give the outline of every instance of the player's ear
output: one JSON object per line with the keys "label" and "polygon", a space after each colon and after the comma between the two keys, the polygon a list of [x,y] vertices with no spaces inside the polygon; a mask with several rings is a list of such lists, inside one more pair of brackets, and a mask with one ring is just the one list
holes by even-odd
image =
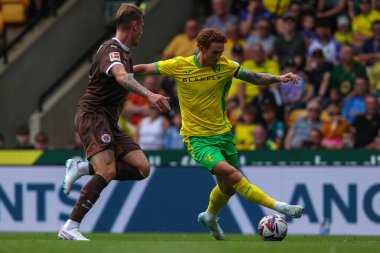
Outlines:
{"label": "player's ear", "polygon": [[137,30],[138,29],[138,25],[139,25],[137,20],[132,20],[132,24],[131,22],[133,30]]}
{"label": "player's ear", "polygon": [[199,46],[199,51],[203,53],[205,53],[206,49],[204,46]]}

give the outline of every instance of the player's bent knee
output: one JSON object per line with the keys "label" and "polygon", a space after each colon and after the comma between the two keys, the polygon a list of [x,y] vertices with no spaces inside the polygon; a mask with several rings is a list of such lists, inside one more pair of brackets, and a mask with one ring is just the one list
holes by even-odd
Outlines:
{"label": "player's bent knee", "polygon": [[221,184],[223,185],[219,185],[221,192],[225,194],[225,195],[232,196],[233,196],[236,192],[233,187],[229,186],[225,184]]}
{"label": "player's bent knee", "polygon": [[229,164],[225,162],[221,161],[223,162],[220,162],[214,167],[213,172],[214,172],[216,176],[220,177],[227,185],[232,186],[239,182],[243,176],[239,170],[233,167]]}
{"label": "player's bent knee", "polygon": [[103,170],[97,172],[97,174],[101,175],[107,182],[109,182],[113,180],[116,174],[116,172],[115,168],[109,167],[107,169]]}
{"label": "player's bent knee", "polygon": [[236,170],[232,172],[226,176],[226,182],[227,182],[229,186],[233,186],[239,182],[243,177],[243,176],[239,170]]}

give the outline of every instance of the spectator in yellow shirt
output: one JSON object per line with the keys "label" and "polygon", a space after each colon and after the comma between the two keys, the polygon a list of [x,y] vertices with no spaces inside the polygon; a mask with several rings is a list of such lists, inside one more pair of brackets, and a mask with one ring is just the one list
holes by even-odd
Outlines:
{"label": "spectator in yellow shirt", "polygon": [[[247,60],[242,63],[242,66],[246,69],[256,72],[261,73],[261,72],[276,75],[280,74],[279,66],[277,62],[271,59],[266,58],[264,50],[260,43],[255,43],[249,50],[250,59]],[[253,100],[260,92],[257,86],[253,85],[246,85],[246,83],[241,83],[238,88],[238,95],[240,104],[242,105],[251,103]]]}
{"label": "spectator in yellow shirt", "polygon": [[186,23],[184,30],[184,33],[178,35],[174,37],[166,48],[163,53],[163,59],[168,59],[177,56],[189,56],[196,53],[197,49],[196,38],[198,34],[200,27],[198,21],[194,19],[189,19]]}
{"label": "spectator in yellow shirt", "polygon": [[225,45],[225,49],[224,53],[228,58],[232,58],[232,48],[236,45],[240,45],[244,51],[246,47],[246,43],[244,39],[242,39],[239,29],[239,25],[236,23],[228,23],[226,27],[226,32],[227,42]]}
{"label": "spectator in yellow shirt", "polygon": [[263,0],[264,7],[273,15],[280,16],[283,14],[289,5],[291,1],[289,0]]}
{"label": "spectator in yellow shirt", "polygon": [[250,150],[253,143],[253,132],[255,128],[256,124],[255,125],[257,115],[256,110],[252,105],[248,105],[243,108],[242,116],[241,114],[241,119],[236,125],[234,130],[235,134],[235,138],[236,148],[239,150]]}
{"label": "spectator in yellow shirt", "polygon": [[371,4],[369,0],[361,0],[360,3],[361,14],[357,15],[353,20],[352,26],[353,34],[353,40],[355,45],[359,45],[363,44],[364,41],[369,38],[373,35],[371,28],[371,24],[375,21],[380,19],[380,12],[371,8]]}
{"label": "spectator in yellow shirt", "polygon": [[271,151],[279,149],[275,142],[271,141],[273,140],[268,140],[267,135],[267,131],[263,125],[257,124],[253,131],[253,142],[250,148],[252,150],[262,150]]}
{"label": "spectator in yellow shirt", "polygon": [[371,93],[376,94],[377,98],[380,99],[380,61],[377,61],[371,68],[369,72],[370,86]]}
{"label": "spectator in yellow shirt", "polygon": [[[236,78],[233,78],[232,80],[230,89],[227,96],[226,107],[227,114],[230,122],[233,126],[235,126],[241,115],[243,106],[239,104],[239,100],[237,94],[238,87],[240,82],[240,80]],[[244,59],[244,51],[241,45],[237,43],[231,50],[231,57],[230,59],[241,64]]]}
{"label": "spectator in yellow shirt", "polygon": [[350,30],[350,22],[347,16],[343,15],[342,15],[338,17],[337,22],[337,29],[335,33],[334,32],[334,37],[341,45],[348,44],[352,44],[352,33]]}
{"label": "spectator in yellow shirt", "polygon": [[365,40],[361,48],[361,52],[359,53],[358,57],[361,62],[366,64],[367,66],[371,66],[375,63],[380,60],[380,20],[379,20],[372,22],[372,29],[373,35],[370,39]]}
{"label": "spectator in yellow shirt", "polygon": [[[234,103],[235,107],[236,105],[239,106],[238,103],[237,92],[240,81],[239,79],[233,77],[231,85],[227,98],[227,102],[226,106],[232,102],[232,101],[229,100],[234,100],[233,103]],[[229,55],[230,53],[231,57],[230,59],[241,64],[244,59],[244,51],[243,47],[239,44],[237,44],[230,49]],[[242,104],[241,109],[243,106]],[[228,110],[226,107],[227,110],[228,112]]]}

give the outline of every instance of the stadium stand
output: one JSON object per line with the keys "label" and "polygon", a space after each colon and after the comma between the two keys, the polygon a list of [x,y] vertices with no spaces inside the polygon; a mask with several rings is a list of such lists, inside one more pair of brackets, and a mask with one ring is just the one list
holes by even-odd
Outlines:
{"label": "stadium stand", "polygon": [[2,11],[0,11],[0,34],[1,34],[3,33],[5,28],[4,15]]}
{"label": "stadium stand", "polygon": [[1,1],[3,16],[4,14],[4,23],[9,24],[21,24],[25,23],[26,19],[26,10],[28,6],[28,3],[23,3],[26,1],[20,1],[12,0],[14,1],[8,0],[3,0]]}
{"label": "stadium stand", "polygon": [[[366,78],[366,95],[376,95],[379,103],[380,95],[378,82],[380,45],[380,19],[377,15],[380,8],[373,2],[362,0],[353,2],[349,1],[337,1],[331,2],[322,0],[308,1],[268,1],[264,0],[234,1],[219,0],[211,1],[182,1],[187,7],[186,15],[182,15],[175,24],[165,24],[166,29],[160,29],[160,36],[156,36],[159,28],[156,24],[167,21],[159,18],[165,13],[165,8],[183,8],[176,5],[175,1],[149,1],[135,1],[148,7],[146,27],[140,47],[136,49],[135,58],[137,63],[168,58],[163,53],[172,39],[181,34],[189,21],[197,20],[202,27],[218,27],[225,31],[229,40],[226,46],[226,55],[241,63],[244,67],[247,62],[255,62],[254,71],[270,73],[271,68],[257,60],[257,55],[252,55],[252,49],[260,43],[264,51],[265,61],[278,65],[279,74],[292,70],[302,77],[302,83],[295,87],[290,84],[275,84],[263,89],[249,86],[244,88],[238,80],[233,80],[233,86],[227,104],[227,111],[234,128],[241,123],[243,107],[247,105],[253,105],[257,111],[256,123],[264,126],[266,132],[271,133],[272,129],[263,121],[261,108],[270,105],[276,109],[276,121],[284,122],[285,132],[284,136],[296,121],[307,115],[306,104],[313,100],[319,101],[321,108],[320,116],[322,121],[329,124],[329,135],[331,137],[332,120],[327,109],[332,107],[338,108],[345,121],[353,122],[357,114],[345,117],[348,103],[354,108],[362,108],[357,112],[366,113],[363,96],[353,89],[355,77]],[[25,13],[30,1],[14,0],[0,0],[3,7],[0,13],[0,32],[9,21],[9,5],[16,14],[12,16],[14,22],[25,22],[28,17]],[[177,108],[178,102],[175,84],[170,78],[159,78],[160,86],[171,99],[171,104]],[[367,14],[371,13],[370,24],[364,24],[368,36],[359,43],[352,34],[357,25],[357,21]],[[73,132],[58,138],[57,143],[52,136],[51,141],[55,147],[64,147],[62,140],[68,136],[72,138]],[[130,122],[127,105],[123,114],[123,126],[134,125]],[[39,129],[51,135],[57,130],[47,130],[50,120],[45,120]],[[78,90],[73,90],[64,96],[79,97]],[[148,10],[153,7],[162,11],[159,15]],[[174,111],[164,115],[171,122]],[[360,148],[375,149],[377,145],[371,144]],[[68,77],[75,72],[60,72]],[[330,149],[329,145],[323,145],[323,140],[321,147]],[[56,108],[63,108],[68,105],[61,104]],[[234,52],[239,52],[239,57],[235,58]],[[60,83],[61,79],[56,77],[56,83]],[[320,134],[325,135],[328,131],[324,130]],[[54,90],[47,97],[54,96]],[[282,138],[277,144],[284,143]],[[346,133],[340,133],[340,139]],[[44,98],[40,104],[47,102]],[[157,41],[154,45],[149,41]],[[86,80],[84,76],[78,80]],[[375,141],[375,133],[371,140]],[[277,148],[283,149],[283,144]],[[106,1],[107,5],[113,1]],[[133,134],[133,127],[129,130]],[[55,111],[54,106],[50,110]]]}

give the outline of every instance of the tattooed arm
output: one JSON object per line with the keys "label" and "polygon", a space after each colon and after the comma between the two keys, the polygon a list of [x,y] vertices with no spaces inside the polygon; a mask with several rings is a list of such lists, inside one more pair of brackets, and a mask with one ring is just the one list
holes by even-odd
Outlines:
{"label": "tattooed arm", "polygon": [[266,85],[274,83],[283,82],[287,82],[291,81],[294,83],[298,83],[300,79],[301,78],[297,75],[292,73],[291,72],[284,75],[274,75],[262,73],[256,73],[246,69],[242,69],[244,70],[235,78],[257,85]]}
{"label": "tattooed arm", "polygon": [[170,106],[168,100],[170,99],[168,98],[158,94],[153,93],[147,89],[135,80],[132,74],[126,72],[124,66],[120,64],[116,64],[118,65],[113,66],[111,70],[111,71],[113,75],[116,79],[119,84],[127,90],[138,94],[148,99],[151,104],[155,106],[161,111],[166,111],[170,110]]}

